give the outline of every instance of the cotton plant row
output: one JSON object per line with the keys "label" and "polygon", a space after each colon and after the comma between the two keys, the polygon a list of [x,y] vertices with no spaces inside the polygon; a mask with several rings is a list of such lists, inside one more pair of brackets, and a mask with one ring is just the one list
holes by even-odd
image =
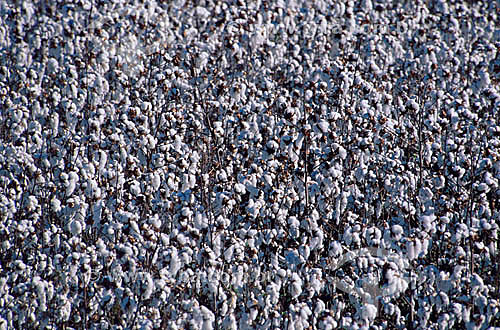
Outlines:
{"label": "cotton plant row", "polygon": [[390,2],[365,0],[342,3],[323,1],[252,1],[146,2],[14,3],[0,3],[0,142],[0,328],[183,329],[282,329],[453,328],[482,329],[500,325],[498,244],[500,159],[500,73],[498,12],[497,3],[449,4],[445,2]]}

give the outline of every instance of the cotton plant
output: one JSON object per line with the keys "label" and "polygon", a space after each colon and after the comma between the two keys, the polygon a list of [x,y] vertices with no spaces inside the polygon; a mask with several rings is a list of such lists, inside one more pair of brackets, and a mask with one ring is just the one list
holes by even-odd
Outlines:
{"label": "cotton plant", "polygon": [[[4,29],[0,30],[6,55],[0,67],[0,94],[4,99],[0,178],[2,254],[6,263],[17,261],[9,286],[15,286],[31,275],[41,298],[17,316],[14,310],[0,312],[8,327],[49,324],[58,315],[57,327],[114,327],[146,328],[166,326],[168,318],[179,319],[171,327],[259,328],[315,326],[321,328],[408,325],[412,312],[396,296],[404,287],[401,270],[411,265],[410,297],[423,312],[412,321],[420,326],[469,327],[495,322],[495,274],[496,197],[498,173],[496,109],[498,95],[494,41],[494,8],[487,4],[391,4],[367,2],[329,5],[325,2],[256,4],[243,5],[209,2],[194,8],[181,1],[169,5],[113,3],[97,8],[89,1],[66,8],[51,6],[40,10],[28,1],[18,8],[5,3]],[[360,257],[347,272],[335,272],[363,295],[359,274],[379,271],[388,296],[379,301],[379,318],[374,318],[369,306],[363,309],[353,300],[341,301],[331,287],[331,268],[348,252],[366,247],[387,249],[409,262],[401,265],[397,258],[375,262]],[[40,321],[35,310],[43,299],[42,283],[56,285],[55,274],[65,281],[68,299],[61,294]],[[77,286],[98,287],[106,313],[100,313],[95,299],[88,299],[89,309],[76,311],[84,296],[75,294]],[[149,271],[160,289],[141,302],[136,278]],[[466,294],[467,287],[477,293],[473,311],[450,304]],[[263,300],[272,310],[266,320],[255,315]],[[437,319],[427,316],[434,306],[441,306]],[[249,303],[243,297],[251,291],[258,304]],[[22,295],[8,300],[21,307]],[[467,274],[471,262],[478,277]],[[181,306],[184,294],[189,307]],[[425,268],[431,262],[437,269]]]}

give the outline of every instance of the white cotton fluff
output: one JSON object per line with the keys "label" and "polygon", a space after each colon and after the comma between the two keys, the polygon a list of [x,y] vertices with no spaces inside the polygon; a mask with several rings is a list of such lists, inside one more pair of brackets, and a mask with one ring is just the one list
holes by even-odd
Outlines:
{"label": "white cotton fluff", "polygon": [[69,229],[72,234],[76,236],[77,235],[81,234],[82,230],[83,232],[83,227],[81,222],[76,220],[72,220],[69,224]]}
{"label": "white cotton fluff", "polygon": [[388,282],[384,287],[382,292],[384,296],[397,296],[408,288],[408,281],[398,276],[395,276],[396,272],[393,269],[389,269],[386,274],[386,278]]}
{"label": "white cotton fluff", "polygon": [[428,202],[429,201],[433,198],[433,194],[432,191],[428,188],[427,187],[420,189],[419,196],[419,197],[422,203]]}
{"label": "white cotton fluff", "polygon": [[318,316],[325,310],[326,306],[324,302],[320,299],[317,299],[316,301],[316,305],[314,310],[314,314]]}
{"label": "white cotton fluff", "polygon": [[35,276],[32,281],[32,285],[35,287],[39,304],[39,309],[43,312],[47,311],[47,307],[46,303],[47,301],[46,286],[47,288],[46,282],[43,281],[39,276]]}
{"label": "white cotton fluff", "polygon": [[194,225],[196,229],[200,230],[208,227],[208,220],[207,216],[199,212],[197,212],[194,217]]}
{"label": "white cotton fluff", "polygon": [[50,58],[47,62],[47,72],[50,74],[56,73],[59,67],[58,61],[54,58]]}
{"label": "white cotton fluff", "polygon": [[55,137],[58,133],[59,127],[59,116],[57,112],[55,112],[51,115],[50,119],[50,123],[52,131],[52,133]]}
{"label": "white cotton fluff", "polygon": [[135,233],[140,234],[140,232],[137,222],[133,220],[130,220],[129,223],[130,227]]}
{"label": "white cotton fluff", "polygon": [[369,304],[365,304],[367,305],[362,306],[360,310],[360,316],[363,321],[368,324],[371,324],[374,320],[377,315],[377,309],[375,305]]}
{"label": "white cotton fluff", "polygon": [[66,197],[67,197],[71,196],[74,192],[76,188],[76,186],[78,179],[78,175],[75,173],[77,172],[71,172],[68,180],[66,184]]}
{"label": "white cotton fluff", "polygon": [[106,152],[102,150],[100,152],[99,168],[99,172],[102,174],[104,171],[107,163],[108,157]]}
{"label": "white cotton fluff", "polygon": [[231,313],[224,318],[222,325],[223,329],[230,330],[237,330],[238,328],[237,324],[236,319],[233,313]]}
{"label": "white cotton fluff", "polygon": [[446,180],[444,176],[440,175],[440,176],[433,178],[434,188],[440,190],[438,189],[443,189],[445,186]]}
{"label": "white cotton fluff", "polygon": [[341,255],[343,251],[342,245],[337,241],[335,241],[331,243],[330,244],[329,256],[334,256],[336,257]]}
{"label": "white cotton fluff", "polygon": [[305,97],[306,101],[310,100],[313,96],[313,92],[311,90],[307,90],[305,93]]}
{"label": "white cotton fluff", "polygon": [[132,194],[136,196],[140,194],[141,193],[141,189],[140,184],[137,180],[133,180],[130,186],[130,191]]}
{"label": "white cotton fluff", "polygon": [[373,8],[372,1],[370,0],[363,0],[361,6],[366,13],[371,13]]}
{"label": "white cotton fluff", "polygon": [[318,229],[315,233],[315,235],[310,241],[310,245],[309,245],[311,250],[318,249],[323,249],[324,235],[323,231],[319,230]]}
{"label": "white cotton fluff", "polygon": [[429,215],[424,215],[420,217],[420,221],[422,226],[425,231],[430,232],[434,232],[436,231],[435,222],[436,216],[433,214]]}
{"label": "white cotton fluff", "polygon": [[202,18],[206,19],[206,18],[210,16],[210,13],[205,7],[199,6],[197,7],[196,8],[196,14]]}
{"label": "white cotton fluff", "polygon": [[204,330],[212,330],[213,328],[212,322],[213,323],[215,319],[213,312],[206,307],[202,305],[200,308],[201,314],[203,321],[201,329]]}
{"label": "white cotton fluff", "polygon": [[273,180],[271,176],[272,175],[266,174],[264,174],[264,180],[269,187],[273,187]]}
{"label": "white cotton fluff", "polygon": [[329,124],[328,122],[324,120],[320,120],[318,123],[318,127],[323,134],[329,133],[328,132],[329,128]]}
{"label": "white cotton fluff", "polygon": [[69,172],[69,179],[70,181],[74,181],[76,182],[81,178],[77,175],[79,174],[74,171],[70,171],[72,172]]}
{"label": "white cotton fluff", "polygon": [[415,250],[415,245],[413,241],[408,240],[406,245],[408,258],[411,260],[415,259],[417,255],[416,251]]}
{"label": "white cotton fluff", "polygon": [[178,271],[180,270],[181,266],[180,260],[178,257],[177,249],[173,248],[170,256],[170,262],[169,273],[171,278],[175,278]]}
{"label": "white cotton fluff", "polygon": [[299,248],[299,252],[302,257],[307,261],[310,255],[310,249],[308,245],[301,245]]}
{"label": "white cotton fluff", "polygon": [[227,262],[231,262],[232,260],[235,247],[235,245],[231,245],[229,248],[228,247],[224,253],[224,257]]}
{"label": "white cotton fluff", "polygon": [[182,178],[182,184],[181,191],[184,193],[188,190],[190,189],[189,179],[189,175],[185,173]]}
{"label": "white cotton fluff", "polygon": [[157,191],[159,188],[161,184],[161,181],[160,176],[156,171],[153,175],[152,183],[153,189],[153,191]]}
{"label": "white cotton fluff", "polygon": [[403,229],[402,226],[398,225],[393,225],[391,229],[393,238],[394,240],[399,241],[401,238],[403,233]]}
{"label": "white cotton fluff", "polygon": [[293,299],[294,298],[295,299],[299,297],[302,292],[302,287],[303,283],[301,278],[300,277],[297,273],[293,273],[292,276],[292,283],[290,284],[289,291]]}
{"label": "white cotton fluff", "polygon": [[236,193],[240,194],[244,194],[246,191],[245,185],[241,184],[242,183],[238,183],[234,185],[234,189]]}
{"label": "white cotton fluff", "polygon": [[98,199],[93,208],[93,218],[94,226],[97,225],[99,225],[101,220],[103,207],[103,201],[102,199]]}
{"label": "white cotton fluff", "polygon": [[139,279],[142,283],[141,284],[142,288],[141,292],[142,298],[146,300],[150,298],[153,292],[154,288],[154,283],[152,278],[150,274],[145,272],[140,272],[139,275]]}
{"label": "white cotton fluff", "polygon": [[414,246],[415,257],[419,257],[419,256],[422,251],[422,243],[420,239],[415,239]]}

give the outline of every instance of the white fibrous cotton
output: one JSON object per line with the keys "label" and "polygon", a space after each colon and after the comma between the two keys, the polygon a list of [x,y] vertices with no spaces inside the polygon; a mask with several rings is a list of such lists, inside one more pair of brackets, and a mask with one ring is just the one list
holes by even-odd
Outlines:
{"label": "white fibrous cotton", "polygon": [[169,274],[171,278],[175,278],[175,277],[177,273],[181,267],[181,265],[180,261],[178,257],[177,251],[175,248],[171,250],[170,261]]}
{"label": "white fibrous cotton", "polygon": [[146,300],[150,298],[153,292],[154,288],[154,283],[152,278],[150,274],[146,272],[140,272],[138,275],[138,279],[141,290],[142,299]]}
{"label": "white fibrous cotton", "polygon": [[50,123],[52,131],[52,133],[55,137],[58,133],[59,127],[59,117],[58,113],[53,113],[50,118]]}
{"label": "white fibrous cotton", "polygon": [[434,214],[430,214],[432,215],[424,215],[420,217],[420,221],[422,226],[424,230],[428,232],[432,232],[436,231],[435,222],[436,218]]}
{"label": "white fibrous cotton", "polygon": [[302,280],[297,273],[293,273],[292,276],[292,281],[289,288],[290,296],[291,294],[292,298],[298,298],[301,294],[303,289],[302,288],[302,284],[303,286]]}
{"label": "white fibrous cotton", "polygon": [[159,174],[156,171],[153,175],[152,183],[153,189],[153,191],[157,191],[160,187],[161,183],[161,179]]}
{"label": "white fibrous cotton", "polygon": [[377,307],[371,304],[366,304],[360,308],[360,316],[364,323],[367,324],[371,324],[377,315]]}
{"label": "white fibrous cotton", "polygon": [[[318,122],[318,127],[323,134],[327,134],[329,130],[329,123],[327,121],[323,120],[322,120]],[[340,151],[339,149],[339,153],[340,155]]]}
{"label": "white fibrous cotton", "polygon": [[137,195],[141,194],[141,186],[138,180],[133,180],[130,185],[130,191],[133,195],[137,196]]}
{"label": "white fibrous cotton", "polygon": [[102,174],[104,171],[106,167],[108,159],[107,153],[105,151],[101,150],[100,152],[99,167],[99,172]]}
{"label": "white fibrous cotton", "polygon": [[419,193],[419,197],[424,203],[429,201],[432,199],[433,195],[432,191],[428,188],[422,188]]}
{"label": "white fibrous cotton", "polygon": [[50,58],[47,62],[47,72],[50,74],[56,73],[59,67],[59,65],[58,61],[54,58]]}
{"label": "white fibrous cotton", "polygon": [[82,233],[83,229],[82,223],[81,222],[77,220],[74,220],[69,223],[69,228],[70,232],[74,235],[78,235]]}
{"label": "white fibrous cotton", "polygon": [[391,229],[392,233],[392,236],[395,241],[399,241],[401,239],[403,232],[403,228],[399,225],[393,225]]}
{"label": "white fibrous cotton", "polygon": [[406,247],[407,257],[411,260],[415,259],[418,255],[418,251],[416,250],[415,243],[413,240],[408,240],[406,244]]}
{"label": "white fibrous cotton", "polygon": [[496,323],[500,299],[492,293],[496,288],[500,157],[500,61],[497,55],[498,9],[491,2],[416,2],[409,6],[370,0],[348,1],[329,5],[327,1],[173,1],[170,7],[151,1],[118,1],[97,8],[95,1],[85,0],[78,6],[40,5],[31,0],[1,3],[0,44],[4,61],[0,61],[0,216],[1,255],[9,260],[0,277],[0,329],[46,328],[63,323],[71,327],[152,329],[167,326],[173,329],[269,329],[404,328],[413,315],[413,328],[484,328]]}

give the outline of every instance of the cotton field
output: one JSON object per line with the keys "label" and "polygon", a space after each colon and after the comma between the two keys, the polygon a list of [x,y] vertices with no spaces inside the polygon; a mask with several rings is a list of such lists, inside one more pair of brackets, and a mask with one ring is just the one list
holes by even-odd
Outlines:
{"label": "cotton field", "polygon": [[500,9],[498,1],[305,1],[135,0],[22,1],[2,0],[0,10],[0,329],[405,329],[486,329],[500,326],[500,260],[498,249],[500,214]]}

